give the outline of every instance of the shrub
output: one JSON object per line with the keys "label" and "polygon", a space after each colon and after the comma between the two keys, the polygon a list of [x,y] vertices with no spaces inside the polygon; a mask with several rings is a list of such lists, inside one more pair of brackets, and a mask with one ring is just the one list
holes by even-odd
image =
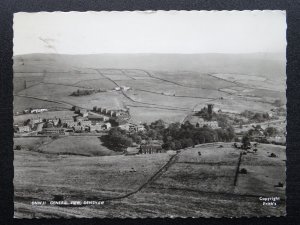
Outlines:
{"label": "shrub", "polygon": [[247,174],[248,171],[246,170],[248,169],[242,168],[240,171],[241,174]]}
{"label": "shrub", "polygon": [[21,145],[17,145],[15,148],[15,150],[21,150]]}

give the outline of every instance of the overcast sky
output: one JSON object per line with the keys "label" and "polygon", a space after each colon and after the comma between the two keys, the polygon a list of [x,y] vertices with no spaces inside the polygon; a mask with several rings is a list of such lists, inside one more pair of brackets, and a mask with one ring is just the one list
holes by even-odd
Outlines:
{"label": "overcast sky", "polygon": [[231,53],[270,52],[282,53],[286,50],[286,15],[284,11],[187,11],[127,12],[115,12],[59,12],[49,13],[45,12],[39,13],[15,13],[14,18],[14,55],[33,53],[87,54],[106,53]]}

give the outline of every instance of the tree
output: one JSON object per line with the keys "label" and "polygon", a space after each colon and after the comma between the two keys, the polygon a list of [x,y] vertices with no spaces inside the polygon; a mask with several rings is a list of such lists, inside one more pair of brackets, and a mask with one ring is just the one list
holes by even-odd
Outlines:
{"label": "tree", "polygon": [[250,139],[248,135],[245,135],[242,139],[242,148],[245,149],[246,149],[251,146]]}
{"label": "tree", "polygon": [[59,118],[57,126],[60,127],[62,126],[62,122],[60,118]]}
{"label": "tree", "polygon": [[274,127],[267,127],[264,132],[265,137],[266,136],[270,136],[268,137],[274,136],[278,134],[278,130]]}

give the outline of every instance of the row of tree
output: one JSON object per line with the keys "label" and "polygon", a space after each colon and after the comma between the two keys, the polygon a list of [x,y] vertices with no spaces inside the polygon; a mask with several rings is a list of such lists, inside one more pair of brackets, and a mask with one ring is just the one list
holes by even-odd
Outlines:
{"label": "row of tree", "polygon": [[78,89],[78,90],[71,93],[71,96],[76,96],[76,97],[80,96],[84,96],[93,94],[99,92],[103,92],[107,91],[103,89],[93,90],[95,89],[89,90],[82,90]]}

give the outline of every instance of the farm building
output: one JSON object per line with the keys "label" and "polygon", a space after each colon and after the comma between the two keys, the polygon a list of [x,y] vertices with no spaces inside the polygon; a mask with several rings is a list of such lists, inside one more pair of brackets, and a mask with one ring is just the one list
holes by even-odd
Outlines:
{"label": "farm building", "polygon": [[42,108],[40,109],[32,109],[31,108],[30,113],[35,113],[33,114],[40,113],[48,111],[48,109]]}

